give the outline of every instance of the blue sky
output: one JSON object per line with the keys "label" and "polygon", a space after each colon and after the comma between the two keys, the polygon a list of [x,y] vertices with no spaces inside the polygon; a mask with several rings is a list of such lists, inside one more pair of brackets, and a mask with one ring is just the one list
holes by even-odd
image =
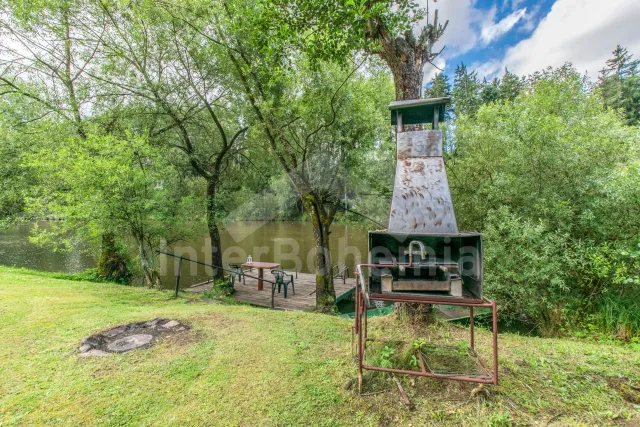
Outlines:
{"label": "blue sky", "polygon": [[[519,75],[526,75],[550,66],[559,66],[569,61],[581,72],[594,79],[617,44],[621,44],[640,59],[640,0],[610,0],[606,2],[598,0],[481,0],[419,0],[422,7],[428,4],[431,14],[437,7],[441,21],[449,19],[449,25],[436,51],[446,44],[443,54],[434,62],[451,76],[457,64],[463,62],[472,69],[477,70],[481,78],[499,76],[503,73],[505,67]],[[437,70],[428,64],[425,70],[425,84]]]}

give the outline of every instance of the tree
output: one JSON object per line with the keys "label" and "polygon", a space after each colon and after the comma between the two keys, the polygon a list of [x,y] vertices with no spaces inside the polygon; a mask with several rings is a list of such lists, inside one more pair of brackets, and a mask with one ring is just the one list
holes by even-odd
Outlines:
{"label": "tree", "polygon": [[448,76],[444,72],[436,73],[436,74],[425,88],[424,95],[425,98],[437,98],[442,97],[451,96],[451,85],[449,82]]}
{"label": "tree", "polygon": [[480,105],[480,93],[481,85],[476,71],[469,72],[464,64],[462,63],[456,67],[452,94],[453,98],[454,109],[456,116],[465,115],[474,116]]}
{"label": "tree", "polygon": [[[76,230],[72,238],[93,242],[105,233],[122,238],[132,238],[136,245],[139,260],[145,283],[149,286],[159,286],[159,277],[155,262],[155,250],[163,240],[170,243],[187,238],[191,234],[196,201],[185,189],[191,185],[189,178],[180,175],[177,169],[167,161],[170,157],[160,148],[152,147],[144,136],[129,133],[123,138],[92,133],[88,128],[83,141],[72,138],[49,138],[36,150],[28,156],[29,165],[39,174],[42,182],[40,195],[32,199],[28,208],[31,213],[39,216],[46,212],[64,220],[55,223],[47,230],[40,230],[38,237],[42,243],[64,243],[69,241],[67,230],[72,229]],[[55,129],[53,122],[48,128]]]}
{"label": "tree", "polygon": [[[431,23],[427,5],[426,16],[426,24],[421,29],[417,38],[414,34],[413,28],[405,29],[402,35],[394,34],[393,29],[380,15],[372,14],[368,19],[365,34],[367,39],[374,41],[376,48],[373,52],[377,53],[387,64],[393,76],[395,86],[396,100],[412,100],[421,98],[421,91],[423,83],[423,73],[425,65],[430,64],[440,54],[433,52],[433,48],[445,31],[449,21],[445,21],[445,25],[439,24],[437,8],[434,14],[433,24]],[[399,310],[421,318],[428,318],[432,310],[431,306],[420,304],[399,304]]]}
{"label": "tree", "polygon": [[[456,122],[456,154],[449,163],[452,194],[457,207],[466,214],[459,218],[464,228],[483,231],[485,252],[485,281],[487,293],[500,301],[504,315],[522,319],[523,315],[547,331],[551,331],[570,314],[578,316],[594,307],[612,289],[620,293],[623,281],[633,278],[631,264],[618,268],[616,254],[636,247],[640,213],[634,204],[639,198],[637,167],[629,160],[637,158],[639,130],[623,125],[615,113],[603,111],[600,99],[587,90],[587,81],[573,69],[567,66],[539,73],[528,81],[528,89],[509,103],[495,103],[481,106],[475,117],[461,115]],[[570,305],[577,311],[569,313]]]}
{"label": "tree", "polygon": [[489,104],[500,100],[500,80],[497,78],[492,79],[490,83],[484,77],[480,92],[480,102],[483,104]]}
{"label": "tree", "polygon": [[29,123],[33,117],[39,117],[42,113],[38,106],[27,102],[21,96],[8,96],[0,97],[0,227],[16,222],[24,212],[25,199],[28,195],[29,188],[37,184],[37,180],[24,164],[23,160],[31,145],[28,133]]}
{"label": "tree", "polygon": [[505,100],[513,101],[516,97],[522,93],[525,87],[524,81],[516,75],[505,68],[505,73],[501,80],[499,88],[499,95],[500,99]]}
{"label": "tree", "polygon": [[[311,221],[313,227],[316,250],[316,306],[319,311],[330,312],[335,311],[335,293],[333,282],[331,256],[329,245],[330,228],[341,205],[341,196],[347,174],[346,166],[357,161],[361,152],[376,142],[378,136],[376,127],[381,121],[370,120],[381,116],[368,114],[367,107],[379,92],[372,87],[365,85],[363,77],[347,83],[351,76],[326,64],[321,70],[313,71],[300,64],[295,77],[290,76],[290,85],[277,85],[278,91],[266,91],[262,93],[255,87],[265,84],[256,79],[249,83],[251,77],[242,73],[242,68],[238,67],[237,72],[241,79],[246,80],[246,93],[250,101],[255,118],[263,127],[268,144],[292,183]],[[245,53],[244,58],[251,58]]]}
{"label": "tree", "polygon": [[[259,40],[265,52],[274,53],[285,47],[294,47],[309,55],[312,61],[319,60],[336,62],[342,65],[348,64],[354,52],[364,51],[378,56],[387,64],[393,75],[397,100],[420,99],[424,66],[432,62],[441,51],[435,53],[433,49],[449,23],[440,24],[436,9],[432,23],[428,8],[420,9],[417,3],[408,0],[336,1],[305,0],[301,1],[281,0],[263,0],[258,3],[259,14],[245,11],[257,33],[254,40],[244,37],[246,42],[253,43]],[[416,36],[413,28],[426,17],[426,23]]]}
{"label": "tree", "polygon": [[634,60],[632,55],[628,53],[627,49],[618,45],[612,53],[614,57],[606,61],[606,65],[600,73],[598,81],[598,85],[600,89],[605,107],[610,107],[616,109],[624,109],[625,116],[628,124],[632,125],[636,125],[640,123],[640,70],[638,69],[640,60]]}
{"label": "tree", "polygon": [[[226,211],[218,195],[230,171],[235,168],[247,147],[243,144],[247,128],[233,110],[231,92],[225,80],[229,71],[216,55],[216,44],[203,48],[200,34],[184,22],[175,19],[164,10],[144,5],[120,7],[103,3],[101,11],[107,23],[101,49],[109,60],[102,72],[90,75],[106,88],[102,98],[118,102],[123,99],[132,104],[134,113],[139,117],[148,117],[144,124],[151,130],[150,139],[157,144],[164,144],[187,160],[185,166],[206,182],[206,222],[211,244],[211,263],[216,266],[223,266],[220,227]],[[223,270],[214,268],[213,279],[222,277]]]}
{"label": "tree", "polygon": [[[225,54],[217,57],[230,64],[232,72],[226,75],[235,79],[229,86],[241,93],[247,107],[243,113],[254,125],[294,187],[313,225],[316,254],[316,303],[318,311],[331,312],[335,311],[335,299],[329,247],[330,228],[340,206],[343,187],[345,162],[374,141],[367,115],[352,111],[369,108],[364,98],[350,87],[364,61],[353,62],[347,67],[348,57],[342,56],[343,69],[322,61],[325,56],[337,58],[343,53],[351,54],[353,46],[344,49],[328,40],[314,45],[307,40],[317,40],[332,23],[322,20],[322,16],[340,5],[329,4],[321,16],[309,15],[310,21],[305,21],[300,18],[325,4],[317,2],[301,2],[294,4],[288,2],[266,1],[260,3],[240,1],[220,3],[213,1],[200,7],[197,14],[190,8],[167,7],[175,21],[185,23],[198,35],[198,43],[212,50],[219,49]],[[309,22],[314,26],[314,31],[307,31]],[[334,34],[344,34],[341,29],[334,29]],[[214,10],[224,11],[215,15]]]}
{"label": "tree", "polygon": [[[101,43],[101,31],[104,27],[103,22],[96,22],[95,37],[87,38],[80,36],[86,14],[95,12],[90,2],[54,1],[34,4],[26,8],[22,3],[9,2],[0,4],[0,46],[4,52],[0,62],[0,95],[18,97],[35,104],[42,114],[28,119],[32,121],[44,120],[51,115],[66,125],[62,131],[74,132],[81,140],[86,139],[87,113],[94,95],[88,75],[95,64],[95,55]],[[113,244],[114,239],[107,229],[103,242],[102,254],[100,258],[101,267],[110,271],[125,271],[126,267]]]}
{"label": "tree", "polygon": [[440,52],[434,53],[433,48],[444,32],[448,24],[448,19],[443,26],[438,20],[438,9],[434,14],[433,25],[429,20],[429,14],[427,8],[427,24],[420,29],[420,34],[416,37],[411,29],[405,30],[402,36],[394,35],[389,26],[380,16],[373,15],[368,20],[365,36],[376,43],[376,52],[388,65],[393,75],[396,92],[396,100],[406,100],[419,99],[421,95],[424,65],[431,64]]}

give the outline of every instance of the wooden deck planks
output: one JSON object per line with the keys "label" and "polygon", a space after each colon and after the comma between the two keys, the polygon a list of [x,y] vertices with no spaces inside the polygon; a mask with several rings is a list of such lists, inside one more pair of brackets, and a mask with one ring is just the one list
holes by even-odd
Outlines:
{"label": "wooden deck planks", "polygon": [[[284,288],[279,295],[276,288],[276,293],[274,299],[275,308],[284,310],[309,311],[315,309],[316,302],[315,289],[315,274],[303,273],[298,273],[298,278],[294,276],[295,292],[295,296],[290,286],[288,290],[288,295],[286,299],[284,297]],[[270,307],[271,303],[271,283],[264,282],[264,290],[258,292],[257,285],[257,279],[246,277],[246,283],[235,283],[235,291],[232,297],[238,301],[245,302],[258,306]],[[349,292],[355,287],[356,283],[355,278],[347,278],[345,283],[340,278],[335,278],[334,283],[337,299]],[[211,284],[207,283],[184,289],[188,292],[202,292],[211,288]],[[273,276],[269,272],[265,271],[265,280],[273,280]]]}

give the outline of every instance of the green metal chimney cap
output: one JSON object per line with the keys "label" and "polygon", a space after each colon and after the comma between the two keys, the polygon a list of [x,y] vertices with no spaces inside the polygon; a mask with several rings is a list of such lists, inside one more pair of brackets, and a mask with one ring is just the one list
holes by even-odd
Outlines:
{"label": "green metal chimney cap", "polygon": [[389,108],[391,111],[391,121],[392,125],[397,125],[398,121],[398,116],[401,116],[401,124],[407,124],[434,123],[434,116],[437,111],[437,116],[438,122],[444,122],[444,113],[446,105],[451,104],[451,97],[430,98],[404,101],[394,101],[389,104]]}

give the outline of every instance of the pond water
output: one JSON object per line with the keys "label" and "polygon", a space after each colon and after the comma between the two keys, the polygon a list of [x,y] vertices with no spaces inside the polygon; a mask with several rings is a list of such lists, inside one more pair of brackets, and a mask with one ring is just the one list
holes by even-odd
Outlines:
{"label": "pond water", "polygon": [[[227,224],[221,234],[223,251],[223,262],[245,262],[250,254],[254,261],[277,262],[286,270],[310,273],[314,271],[314,261],[315,247],[311,224],[299,222],[264,222],[245,221]],[[32,225],[21,225],[0,232],[0,264],[43,271],[76,273],[96,266],[96,257],[83,251],[57,252],[34,244],[29,241],[29,235]],[[352,276],[356,264],[367,261],[367,230],[354,225],[335,224],[331,226],[330,245],[333,265],[347,266]],[[207,233],[203,231],[202,235],[189,241],[181,242],[171,245],[167,251],[206,263],[211,263],[210,242]],[[206,280],[211,273],[207,267],[185,262],[181,272],[181,288]],[[158,257],[158,266],[163,283],[168,287],[174,287],[177,259],[162,255]],[[47,228],[47,223],[43,222],[38,226]]]}

